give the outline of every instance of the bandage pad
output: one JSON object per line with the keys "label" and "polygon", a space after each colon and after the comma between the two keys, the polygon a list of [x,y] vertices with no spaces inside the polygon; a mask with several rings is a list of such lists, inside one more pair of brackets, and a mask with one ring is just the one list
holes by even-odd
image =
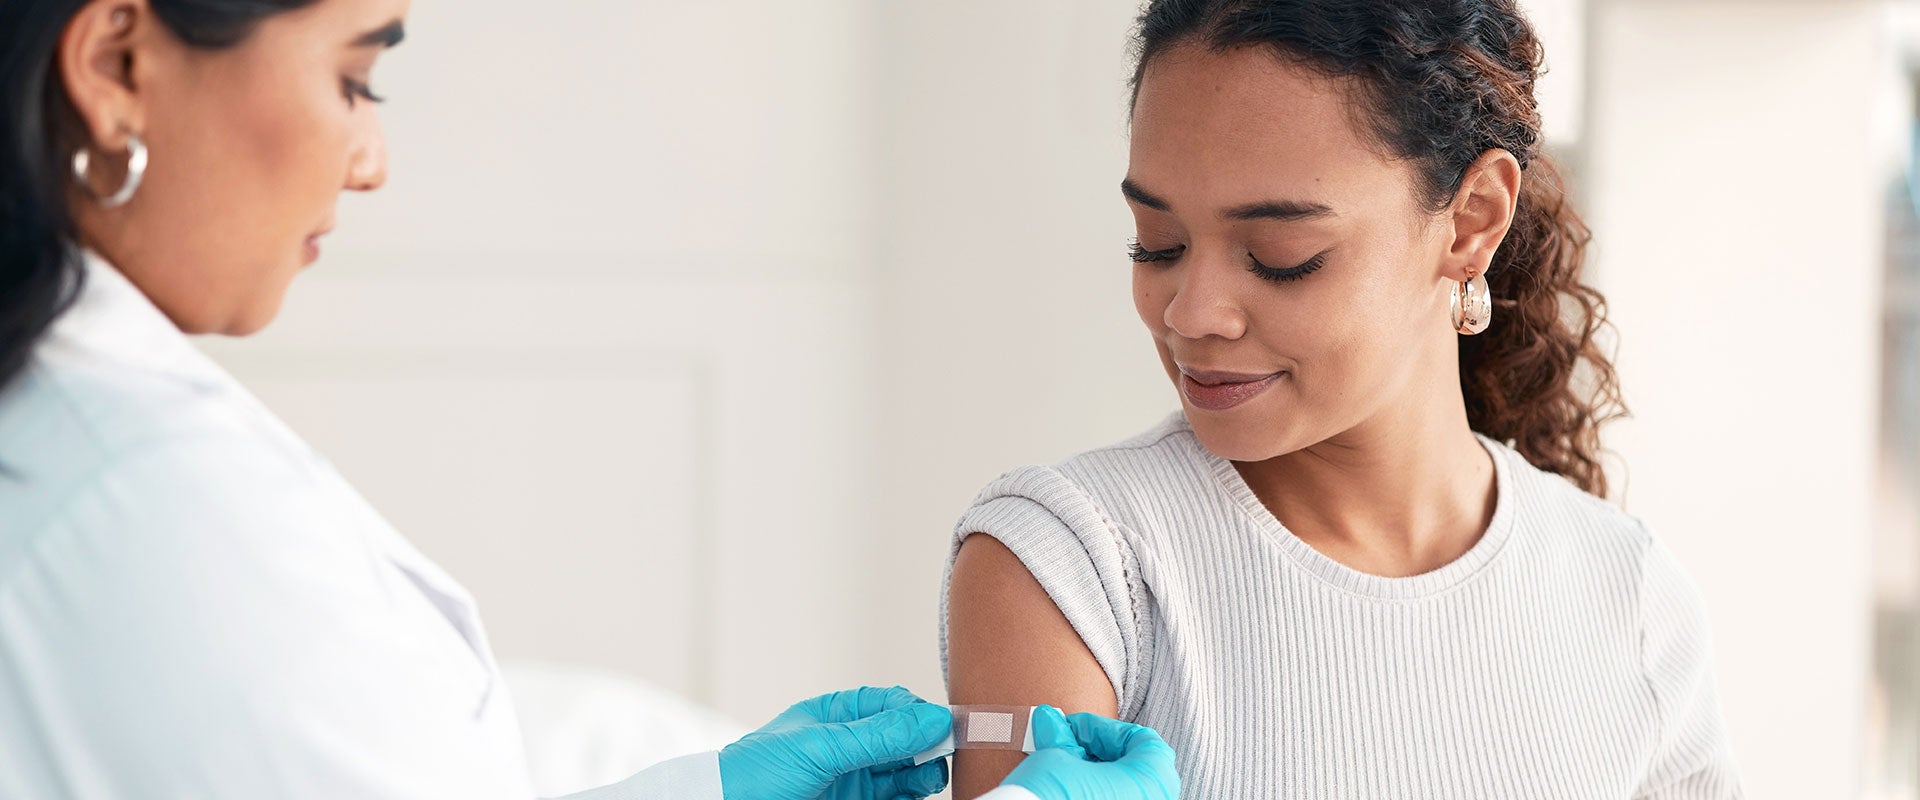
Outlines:
{"label": "bandage pad", "polygon": [[990,749],[1032,752],[1031,722],[1034,706],[964,705],[951,707],[954,717],[954,744],[956,749]]}
{"label": "bandage pad", "polygon": [[1032,731],[1032,718],[1035,706],[973,705],[949,705],[953,715],[953,730],[949,737],[939,745],[914,758],[915,765],[947,756],[958,750],[981,749],[1032,753],[1035,748]]}

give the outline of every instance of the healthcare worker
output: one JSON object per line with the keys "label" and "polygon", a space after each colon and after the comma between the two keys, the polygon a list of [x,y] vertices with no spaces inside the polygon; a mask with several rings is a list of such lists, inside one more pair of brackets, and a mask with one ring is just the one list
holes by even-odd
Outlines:
{"label": "healthcare worker", "polygon": [[[325,463],[184,337],[188,333],[250,334],[270,322],[296,272],[317,259],[339,191],[379,188],[386,165],[369,75],[380,52],[401,40],[406,0],[0,0],[0,343],[0,797],[158,798],[177,797],[525,798],[528,781],[513,711],[468,593],[399,536]],[[830,798],[926,796],[946,785],[944,760],[913,767],[908,759],[945,738],[951,714],[900,689],[859,689],[805,701],[721,752],[687,756],[585,798]],[[1042,708],[1034,720],[1039,749],[993,796],[1051,799],[1177,797],[1171,750],[1149,729]]]}

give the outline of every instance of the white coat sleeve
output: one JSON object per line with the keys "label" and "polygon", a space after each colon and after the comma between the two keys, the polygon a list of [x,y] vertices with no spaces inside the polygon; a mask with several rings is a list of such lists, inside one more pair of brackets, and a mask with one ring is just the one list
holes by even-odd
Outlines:
{"label": "white coat sleeve", "polygon": [[530,798],[523,748],[505,694],[490,694],[497,676],[445,619],[369,548],[351,518],[355,511],[282,459],[264,456],[257,445],[216,436],[152,446],[116,459],[41,520],[14,520],[23,551],[0,577],[0,754],[0,797],[69,798],[513,798]]}
{"label": "white coat sleeve", "polygon": [[[702,753],[665,762],[618,784],[567,796],[558,800],[723,800],[716,753]],[[1022,787],[1002,786],[982,796],[979,800],[1039,800],[1029,791]]]}
{"label": "white coat sleeve", "polygon": [[617,784],[566,796],[559,800],[723,800],[717,752],[707,752],[674,759],[655,766]]}

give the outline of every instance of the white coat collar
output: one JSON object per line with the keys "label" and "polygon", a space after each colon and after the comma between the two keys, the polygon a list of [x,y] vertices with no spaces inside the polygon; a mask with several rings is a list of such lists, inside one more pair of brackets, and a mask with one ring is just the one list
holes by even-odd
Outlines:
{"label": "white coat collar", "polygon": [[49,361],[135,371],[182,383],[233,413],[240,420],[300,457],[325,462],[235,378],[202,351],[129,279],[98,254],[82,249],[84,277],[79,296],[54,324],[36,350],[36,356]]}
{"label": "white coat collar", "polygon": [[99,360],[177,378],[209,391],[233,388],[233,379],[189,340],[160,309],[123,274],[97,254],[82,249],[83,281],[78,299],[53,324],[42,344],[43,353],[58,358]]}

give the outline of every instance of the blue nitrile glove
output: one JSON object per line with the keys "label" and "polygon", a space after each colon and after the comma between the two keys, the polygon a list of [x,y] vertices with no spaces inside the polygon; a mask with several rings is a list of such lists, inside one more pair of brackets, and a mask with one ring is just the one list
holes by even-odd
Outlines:
{"label": "blue nitrile glove", "polygon": [[718,756],[723,796],[728,800],[891,800],[903,796],[922,798],[944,790],[948,777],[944,759],[913,767],[911,758],[941,743],[951,731],[952,717],[948,707],[928,703],[903,688],[880,689],[868,687],[829,694],[796,704],[761,729],[724,748]]}
{"label": "blue nitrile glove", "polygon": [[1023,787],[1043,800],[1177,800],[1181,789],[1172,748],[1152,729],[1091,714],[1077,714],[1067,717],[1054,707],[1042,705],[1035,710],[1032,723],[1036,750],[1009,775],[1002,785]]}

